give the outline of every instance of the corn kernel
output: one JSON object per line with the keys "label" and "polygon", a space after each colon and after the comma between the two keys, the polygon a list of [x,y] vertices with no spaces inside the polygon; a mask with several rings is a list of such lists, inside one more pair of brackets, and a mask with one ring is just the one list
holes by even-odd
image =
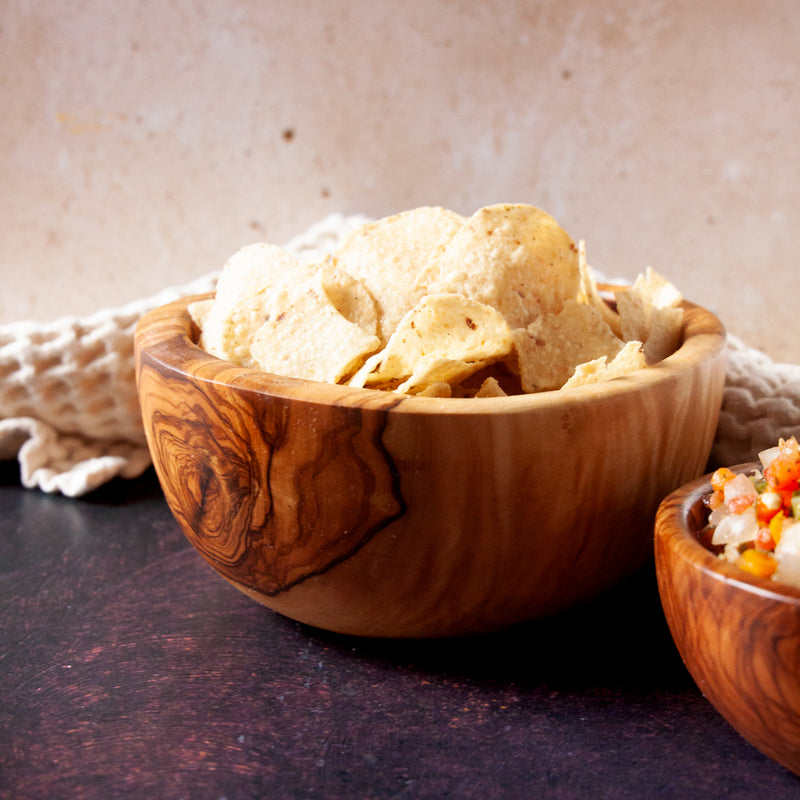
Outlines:
{"label": "corn kernel", "polygon": [[776,545],[780,541],[783,524],[785,517],[782,513],[778,513],[769,521],[769,531],[773,541]]}

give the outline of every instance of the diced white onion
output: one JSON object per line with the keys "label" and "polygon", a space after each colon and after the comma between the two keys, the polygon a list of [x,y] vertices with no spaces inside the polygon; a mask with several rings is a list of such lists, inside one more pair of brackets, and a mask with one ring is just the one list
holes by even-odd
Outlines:
{"label": "diced white onion", "polygon": [[785,521],[782,527],[780,539],[774,551],[778,566],[774,575],[774,579],[796,586],[800,586],[800,525],[796,522]]}
{"label": "diced white onion", "polygon": [[752,506],[740,514],[728,514],[721,519],[715,528],[712,539],[712,544],[717,545],[733,543],[738,544],[754,540],[758,532],[758,526]]}
{"label": "diced white onion", "polygon": [[752,481],[746,476],[742,474],[738,474],[726,482],[724,486],[724,502],[729,503],[734,497],[747,496],[756,497],[757,493]]}
{"label": "diced white onion", "polygon": [[734,543],[730,543],[725,545],[723,556],[726,560],[732,564],[736,563],[740,555],[740,553],[738,545]]}
{"label": "diced white onion", "polygon": [[762,465],[762,468],[766,468],[780,452],[780,446],[774,446],[759,452],[758,457]]}
{"label": "diced white onion", "polygon": [[717,527],[723,518],[731,514],[726,505],[722,504],[710,512],[708,522],[713,527]]}

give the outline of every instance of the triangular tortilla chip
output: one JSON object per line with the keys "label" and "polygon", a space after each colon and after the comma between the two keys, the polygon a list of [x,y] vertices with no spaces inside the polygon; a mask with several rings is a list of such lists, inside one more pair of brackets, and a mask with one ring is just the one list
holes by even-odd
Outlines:
{"label": "triangular tortilla chip", "polygon": [[269,292],[277,287],[301,281],[309,275],[309,268],[301,264],[288,252],[276,246],[260,243],[244,247],[228,260],[220,274],[213,303],[205,315],[200,341],[200,346],[212,355],[239,365],[252,367],[257,366],[251,357],[250,346],[252,339],[266,318],[266,306],[269,301]]}
{"label": "triangular tortilla chip", "polygon": [[426,296],[403,318],[384,349],[370,358],[349,383],[355,386],[385,386],[393,388],[414,377],[413,388],[420,392],[426,384],[450,379],[441,377],[449,372],[453,377],[466,375],[482,367],[490,361],[502,358],[509,353],[511,346],[511,331],[502,316],[492,308],[457,294],[438,294]]}
{"label": "triangular tortilla chip", "polygon": [[577,365],[601,356],[612,358],[623,346],[623,342],[615,335],[596,308],[569,299],[560,313],[543,315],[528,326],[514,331],[514,351],[522,387],[525,392],[536,392],[560,388],[571,377]]}
{"label": "triangular tortilla chip", "polygon": [[[281,289],[274,293],[269,304],[268,318],[257,331],[250,346],[251,356],[259,367],[269,372],[286,376],[336,383],[349,378],[368,356],[380,347],[380,339],[375,335],[376,315],[368,313],[371,300],[363,289],[359,290],[355,281],[350,277],[326,267],[319,270],[303,282],[289,289]],[[366,331],[358,322],[358,318],[366,318]],[[347,311],[354,319],[348,319],[339,309]]]}
{"label": "triangular tortilla chip", "polygon": [[654,364],[674,352],[679,345],[683,318],[683,311],[679,306],[683,298],[676,288],[649,266],[644,274],[638,276],[631,288],[615,292],[623,339],[627,341],[641,341],[644,345],[644,353],[648,364]]}
{"label": "triangular tortilla chip", "polygon": [[519,204],[486,206],[475,213],[448,243],[438,261],[439,281],[432,290],[458,292],[494,308],[501,313],[512,328],[525,327],[542,313],[558,313],[567,298],[574,298],[580,289],[580,279],[577,249],[573,241],[552,217],[534,206]]}
{"label": "triangular tortilla chip", "polygon": [[605,355],[577,366],[573,374],[563,386],[564,389],[572,387],[605,381],[622,376],[646,367],[647,363],[643,353],[641,342],[630,341],[609,361]]}
{"label": "triangular tortilla chip", "polygon": [[339,268],[361,281],[376,302],[380,320],[379,334],[385,343],[404,316],[426,292],[426,285],[418,283],[418,276],[443,249],[447,243],[463,225],[465,219],[454,212],[438,207],[421,207],[375,221],[354,230],[334,255],[334,261]]}

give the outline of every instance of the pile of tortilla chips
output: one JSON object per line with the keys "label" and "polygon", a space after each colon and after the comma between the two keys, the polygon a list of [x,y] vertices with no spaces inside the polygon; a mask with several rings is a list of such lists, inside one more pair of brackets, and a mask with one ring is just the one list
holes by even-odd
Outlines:
{"label": "pile of tortilla chips", "polygon": [[245,247],[232,257],[221,272],[214,298],[193,303],[189,310],[201,330],[200,347],[219,358],[280,375],[409,394],[442,397],[487,397],[553,390],[610,379],[647,366],[665,358],[680,345],[682,319],[681,294],[650,267],[628,288],[614,292],[615,308],[601,297],[583,251],[549,214],[526,204],[501,204],[482,208],[468,219],[440,207],[421,207],[367,224],[356,230],[320,264],[304,264],[279,247],[261,243]]}

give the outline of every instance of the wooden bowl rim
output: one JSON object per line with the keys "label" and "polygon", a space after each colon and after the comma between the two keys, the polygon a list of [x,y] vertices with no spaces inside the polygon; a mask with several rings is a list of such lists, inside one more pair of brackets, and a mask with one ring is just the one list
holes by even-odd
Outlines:
{"label": "wooden bowl rim", "polygon": [[[424,414],[492,415],[524,413],[535,409],[555,406],[564,407],[592,401],[612,400],[620,396],[668,385],[727,351],[727,333],[719,319],[707,309],[688,301],[683,301],[684,317],[679,348],[661,362],[621,377],[584,386],[497,398],[443,398],[402,395],[380,390],[351,387],[277,375],[260,370],[234,365],[207,353],[196,344],[198,330],[188,312],[189,303],[214,297],[211,292],[181,298],[148,311],[138,322],[136,332],[137,361],[144,353],[167,369],[186,374],[185,365],[192,362],[192,378],[237,387],[299,402],[358,407],[373,407],[396,412]],[[606,285],[600,288],[605,290],[626,288]]]}
{"label": "wooden bowl rim", "polygon": [[[750,594],[757,595],[765,599],[795,606],[800,612],[800,589],[781,582],[750,575],[711,552],[698,539],[693,520],[693,510],[702,503],[703,497],[711,493],[711,472],[677,489],[663,500],[656,517],[655,537],[661,540],[671,555],[690,568],[699,571],[708,578],[726,583]],[[760,468],[759,462],[748,462],[730,467],[734,472],[746,474]]]}

